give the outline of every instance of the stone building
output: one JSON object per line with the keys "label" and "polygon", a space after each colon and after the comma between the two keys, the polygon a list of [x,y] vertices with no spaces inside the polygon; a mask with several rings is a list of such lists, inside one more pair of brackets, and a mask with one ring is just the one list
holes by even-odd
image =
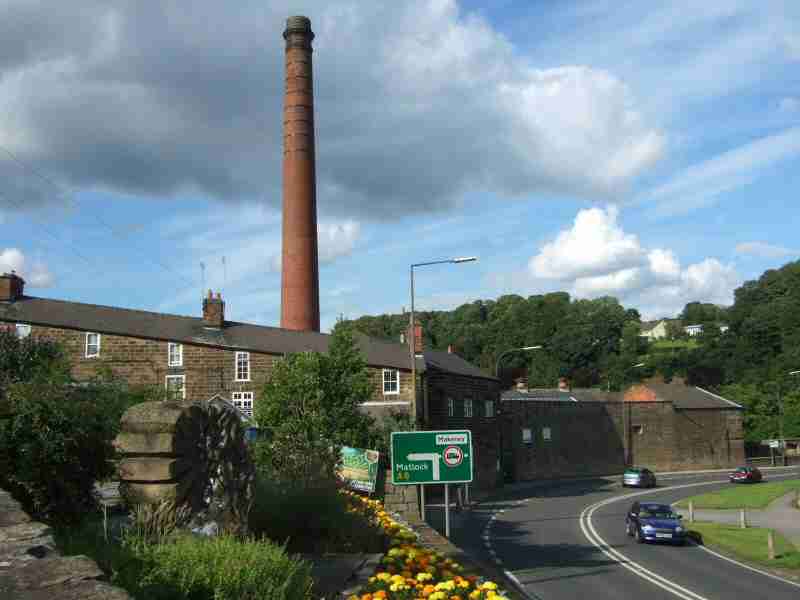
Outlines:
{"label": "stone building", "polygon": [[[247,415],[252,415],[255,398],[272,371],[273,365],[286,354],[306,351],[327,352],[330,335],[309,331],[298,331],[225,320],[225,301],[218,295],[209,294],[202,302],[202,317],[190,317],[26,296],[22,279],[13,273],[0,275],[0,326],[14,329],[18,335],[54,339],[62,345],[71,364],[73,378],[86,381],[107,369],[131,384],[162,387],[172,399],[187,401],[207,400],[215,395],[229,401]],[[357,334],[356,341],[367,363],[374,386],[372,399],[363,405],[363,409],[379,419],[392,412],[417,414],[421,428],[472,428],[481,487],[494,485],[496,477],[489,465],[496,464],[497,438],[494,411],[500,400],[497,381],[455,354],[426,350],[417,354],[418,410],[413,410],[413,402],[410,348],[406,344],[378,340]],[[448,416],[441,413],[442,397],[452,400],[453,414]],[[473,405],[468,414],[464,406]],[[489,404],[492,416],[486,417]]]}
{"label": "stone building", "polygon": [[518,481],[546,478],[603,475],[621,472],[626,465],[644,466],[657,471],[671,471],[733,467],[744,463],[744,450],[741,406],[706,390],[688,385],[679,380],[669,384],[655,381],[631,387],[622,394],[583,389],[531,390],[513,390],[502,394],[501,441],[503,470],[507,480]]}

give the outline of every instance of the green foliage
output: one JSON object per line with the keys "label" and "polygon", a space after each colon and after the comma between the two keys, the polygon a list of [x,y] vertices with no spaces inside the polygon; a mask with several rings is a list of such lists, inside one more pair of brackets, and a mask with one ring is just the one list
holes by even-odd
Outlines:
{"label": "green foliage", "polygon": [[4,397],[6,388],[15,383],[45,377],[66,380],[69,370],[68,364],[64,359],[61,348],[54,342],[45,340],[40,340],[30,337],[20,339],[13,333],[5,331],[0,331],[0,398]]}
{"label": "green foliage", "polygon": [[308,352],[290,355],[276,364],[256,403],[255,416],[265,440],[256,445],[254,454],[258,467],[274,478],[290,480],[308,484],[321,477],[330,479],[334,477],[341,446],[367,447],[371,437],[372,419],[360,410],[360,405],[371,397],[372,387],[365,361],[356,347],[353,335],[347,326],[334,330],[327,354]]}
{"label": "green foliage", "polygon": [[800,479],[765,482],[754,485],[733,485],[717,491],[706,493],[681,500],[679,506],[688,506],[688,501],[693,501],[695,507],[701,509],[739,509],[744,508],[761,509],[765,508],[773,501],[787,494],[792,491],[800,489]]}
{"label": "green foliage", "polygon": [[774,568],[800,570],[800,553],[792,543],[778,532],[773,532],[776,558],[770,561],[768,554],[768,529],[750,527],[742,529],[736,525],[704,522],[696,522],[688,526],[691,532],[702,540],[702,544],[731,554],[738,558]]}
{"label": "green foliage", "polygon": [[339,492],[338,483],[332,480],[319,479],[306,485],[302,485],[288,481],[274,482],[262,477],[257,480],[254,504],[250,514],[250,529],[256,536],[264,536],[279,543],[285,543],[289,551],[320,554],[331,552],[383,552],[385,545],[385,538],[381,530],[360,513],[351,512],[351,500]]}
{"label": "green foliage", "polygon": [[0,430],[0,452],[12,467],[3,477],[29,508],[43,518],[55,521],[75,521],[94,506],[93,490],[95,481],[107,478],[115,472],[111,460],[115,454],[111,442],[118,432],[120,419],[124,410],[138,399],[113,384],[82,387],[68,385],[58,377],[13,384],[6,391],[14,415]]}
{"label": "green foliage", "polygon": [[122,543],[105,540],[101,525],[95,520],[76,527],[59,529],[56,533],[56,540],[60,550],[66,555],[86,555],[97,561],[113,583],[128,591],[136,600],[221,600],[246,599],[305,600],[312,597],[310,566],[298,558],[288,555],[283,548],[265,540],[238,540],[230,535],[208,539],[185,535],[175,537],[162,543],[152,543],[149,539],[130,532],[124,535]]}

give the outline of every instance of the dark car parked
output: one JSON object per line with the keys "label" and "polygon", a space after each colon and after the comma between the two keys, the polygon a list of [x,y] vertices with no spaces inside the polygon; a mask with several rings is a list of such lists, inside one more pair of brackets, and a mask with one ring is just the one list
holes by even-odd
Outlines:
{"label": "dark car parked", "polygon": [[759,469],[755,467],[740,467],[728,475],[731,483],[754,483],[762,481],[763,477]]}
{"label": "dark car parked", "polygon": [[637,467],[633,467],[625,470],[623,475],[622,486],[625,487],[631,486],[636,487],[656,487],[656,478],[653,472],[646,468]]}
{"label": "dark car parked", "polygon": [[628,536],[633,536],[637,542],[653,541],[666,542],[682,545],[686,542],[686,532],[681,522],[681,516],[674,512],[669,504],[634,502],[626,517],[626,532]]}

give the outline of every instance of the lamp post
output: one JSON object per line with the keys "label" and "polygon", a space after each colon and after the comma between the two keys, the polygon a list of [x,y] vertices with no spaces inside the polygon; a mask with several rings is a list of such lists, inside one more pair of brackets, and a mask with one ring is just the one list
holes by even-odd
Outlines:
{"label": "lamp post", "polygon": [[[630,440],[628,423],[629,419],[628,410],[625,401],[623,392],[621,400],[623,435],[623,449],[624,467],[628,467],[629,457],[629,440]],[[645,363],[641,362],[631,366],[630,368],[637,368],[644,367]],[[609,376],[608,385],[608,390],[610,393],[610,387],[611,379]]]}
{"label": "lamp post", "polygon": [[495,377],[499,377],[499,367],[502,357],[513,352],[522,351],[538,350],[542,348],[542,345],[536,345],[534,346],[529,346],[517,348],[514,348],[501,352],[496,361]]}
{"label": "lamp post", "polygon": [[[458,264],[477,261],[477,257],[458,257],[454,258],[416,263],[410,265],[410,291],[411,309],[410,313],[409,342],[412,378],[412,419],[416,427],[418,422],[417,403],[416,357],[416,340],[414,286],[414,269],[418,267],[442,264]],[[425,521],[425,506],[424,485],[420,485],[420,491],[421,513],[422,520]]]}

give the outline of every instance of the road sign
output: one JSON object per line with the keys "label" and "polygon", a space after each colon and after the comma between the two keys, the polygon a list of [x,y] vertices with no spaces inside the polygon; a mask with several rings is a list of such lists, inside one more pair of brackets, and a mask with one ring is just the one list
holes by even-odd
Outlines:
{"label": "road sign", "polygon": [[781,441],[777,440],[771,440],[769,444],[770,447],[774,449],[778,449],[782,447]]}
{"label": "road sign", "polygon": [[391,432],[391,444],[392,484],[397,485],[468,483],[473,481],[473,460],[471,440],[471,432],[467,429],[453,431],[435,431]]}

